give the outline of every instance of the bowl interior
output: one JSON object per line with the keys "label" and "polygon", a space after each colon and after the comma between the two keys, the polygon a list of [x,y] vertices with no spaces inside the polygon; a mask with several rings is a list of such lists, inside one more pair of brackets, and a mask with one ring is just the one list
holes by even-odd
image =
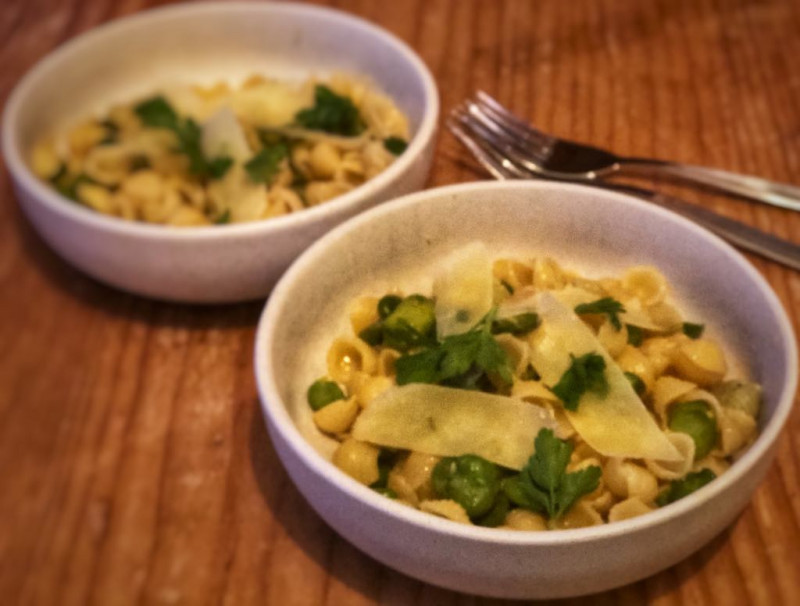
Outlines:
{"label": "bowl interior", "polygon": [[308,385],[325,372],[325,353],[334,336],[348,333],[348,304],[361,294],[380,296],[396,286],[407,292],[430,292],[432,269],[445,252],[473,240],[483,240],[494,254],[524,257],[551,256],[564,266],[595,277],[612,276],[633,265],[652,264],[662,270],[671,285],[673,297],[688,320],[704,323],[709,334],[722,342],[741,372],[764,385],[766,406],[761,421],[761,442],[771,442],[789,410],[797,379],[797,356],[790,326],[772,290],[745,259],[720,240],[682,218],[627,196],[578,186],[528,183],[485,183],[451,187],[419,193],[366,213],[330,233],[299,259],[277,287],[268,306],[258,337],[258,348],[269,355],[257,356],[257,373],[281,400],[265,402],[269,415],[284,407],[300,434],[327,458],[336,444],[316,430],[304,395]]}
{"label": "bowl interior", "polygon": [[15,145],[23,157],[40,137],[66,128],[78,120],[105,110],[115,103],[129,102],[169,85],[213,83],[220,80],[235,83],[255,73],[293,81],[338,72],[363,75],[392,97],[409,118],[412,132],[417,131],[432,103],[432,86],[422,62],[399,40],[362,20],[331,10],[293,4],[208,3],[158,9],[105,25],[71,42],[42,62],[21,85],[13,124]]}

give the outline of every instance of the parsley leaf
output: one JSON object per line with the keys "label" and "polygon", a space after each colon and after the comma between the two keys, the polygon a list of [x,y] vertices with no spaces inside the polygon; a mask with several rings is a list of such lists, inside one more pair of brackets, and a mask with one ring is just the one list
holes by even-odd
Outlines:
{"label": "parsley leaf", "polygon": [[511,501],[520,506],[542,514],[547,514],[551,520],[563,516],[581,496],[590,493],[596,489],[602,472],[600,467],[592,466],[570,473],[566,471],[573,448],[569,442],[556,437],[551,429],[542,428],[535,439],[535,451],[517,477],[509,478],[503,485],[504,491]]}
{"label": "parsley leaf", "polygon": [[656,503],[661,507],[670,504],[692,493],[716,478],[716,474],[707,467],[699,471],[690,473],[681,479],[671,482],[668,488],[657,496]]}
{"label": "parsley leaf", "polygon": [[485,380],[488,374],[495,375],[504,385],[510,385],[513,381],[511,365],[507,354],[492,336],[490,328],[494,320],[495,309],[467,333],[448,336],[440,343],[416,353],[403,355],[396,361],[397,385],[412,383],[433,383],[468,389],[476,389]]}
{"label": "parsley leaf", "polygon": [[394,155],[397,156],[401,155],[407,148],[408,144],[405,140],[399,137],[393,136],[391,137],[385,138],[383,142],[385,149]]}
{"label": "parsley leaf", "polygon": [[575,307],[574,312],[580,315],[585,314],[603,314],[607,315],[612,326],[617,330],[621,330],[621,323],[618,314],[626,312],[622,303],[610,297],[604,297],[593,302],[581,304]]}
{"label": "parsley leaf", "polygon": [[682,332],[690,338],[693,339],[697,339],[701,337],[703,333],[704,329],[704,325],[686,322],[682,323]]}
{"label": "parsley leaf", "polygon": [[604,374],[606,366],[605,360],[601,355],[594,353],[588,353],[578,358],[571,354],[572,364],[562,376],[557,384],[551,388],[552,392],[562,400],[566,409],[572,411],[577,410],[580,398],[585,392],[593,392],[604,396],[608,389],[608,384]]}
{"label": "parsley leaf", "polygon": [[645,394],[647,389],[646,385],[642,379],[636,374],[631,372],[626,371],[624,374],[638,396],[641,397]]}
{"label": "parsley leaf", "polygon": [[179,119],[177,114],[165,98],[161,96],[159,96],[146,100],[136,106],[135,111],[145,125],[154,128],[165,128],[173,130],[177,130],[179,126]]}
{"label": "parsley leaf", "polygon": [[231,216],[230,209],[226,209],[215,221],[214,224],[221,225],[230,223]]}
{"label": "parsley leaf", "polygon": [[639,347],[642,343],[644,338],[643,330],[640,327],[629,324],[626,324],[627,332],[627,343],[635,347]]}
{"label": "parsley leaf", "polygon": [[264,147],[243,166],[254,183],[270,183],[278,171],[282,160],[288,156],[288,147],[283,143],[279,143],[274,145]]}
{"label": "parsley leaf", "polygon": [[496,334],[509,333],[513,335],[523,335],[537,328],[539,324],[539,318],[536,313],[528,312],[505,318],[499,319],[495,319],[492,324],[491,330],[492,334]]}
{"label": "parsley leaf", "polygon": [[509,293],[507,294],[513,295],[515,291],[514,287],[506,281],[504,280],[500,280],[500,283],[503,288]]}
{"label": "parsley leaf", "polygon": [[365,125],[359,113],[358,109],[348,97],[338,95],[329,88],[323,85],[316,85],[315,90],[315,102],[314,106],[299,111],[295,117],[295,121],[302,127],[312,130],[319,130],[333,134],[345,136],[357,136],[365,129]]}
{"label": "parsley leaf", "polygon": [[158,96],[142,102],[135,106],[134,110],[144,125],[153,128],[161,128],[173,131],[178,140],[178,150],[187,156],[189,163],[189,169],[192,174],[213,179],[221,178],[227,171],[233,163],[232,158],[221,156],[209,159],[203,154],[201,142],[202,131],[199,125],[190,118],[182,120],[164,97]]}

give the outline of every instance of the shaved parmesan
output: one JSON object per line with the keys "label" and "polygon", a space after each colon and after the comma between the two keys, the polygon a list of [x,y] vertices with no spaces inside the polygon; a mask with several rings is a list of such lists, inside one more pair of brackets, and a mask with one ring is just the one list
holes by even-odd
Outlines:
{"label": "shaved parmesan", "polygon": [[231,102],[235,113],[241,118],[259,127],[277,127],[292,123],[297,112],[302,109],[313,105],[313,87],[307,86],[296,86],[283,82],[271,80],[265,80],[251,86],[245,86],[234,92]]}
{"label": "shaved parmesan", "polygon": [[607,353],[592,332],[571,309],[551,294],[546,292],[536,296],[536,306],[542,322],[531,339],[531,362],[546,384],[554,386],[571,365],[571,354],[576,357],[592,352],[601,355],[606,363],[605,375],[609,388],[604,396],[589,392],[583,394],[577,411],[566,413],[575,430],[593,449],[606,456],[640,458],[668,461],[680,460],[681,456],[655,422],[619,367]]}
{"label": "shaved parmesan", "polygon": [[491,260],[484,244],[480,242],[475,242],[454,251],[445,261],[442,270],[434,281],[433,292],[436,303],[435,310],[438,334],[440,339],[448,335],[464,333],[470,329],[488,313],[492,305],[493,293]]}
{"label": "shaved parmesan", "polygon": [[201,143],[203,154],[208,158],[213,158],[221,156],[228,157],[240,162],[246,162],[252,155],[243,130],[232,110],[228,107],[223,107],[204,123],[202,128]]}
{"label": "shaved parmesan", "polygon": [[352,429],[352,436],[356,439],[387,447],[404,449],[441,456],[458,456],[466,454],[475,454],[500,465],[517,470],[526,464],[534,449],[534,439],[542,427],[557,430],[557,424],[544,408],[515,398],[426,384],[411,384],[404,386],[391,388],[378,395],[360,415]]}

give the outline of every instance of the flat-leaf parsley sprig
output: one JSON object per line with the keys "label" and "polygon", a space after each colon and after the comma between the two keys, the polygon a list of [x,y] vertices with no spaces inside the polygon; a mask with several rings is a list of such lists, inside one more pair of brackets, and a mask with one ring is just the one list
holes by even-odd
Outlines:
{"label": "flat-leaf parsley sprig", "polygon": [[492,335],[492,328],[497,310],[493,308],[475,327],[464,333],[445,337],[441,342],[417,352],[402,356],[396,362],[397,381],[398,385],[413,383],[429,383],[476,390],[490,374],[508,387],[513,383],[512,369],[508,356]]}
{"label": "flat-leaf parsley sprig", "polygon": [[594,465],[572,472],[566,472],[573,449],[572,444],[555,436],[551,429],[542,428],[535,439],[535,451],[517,477],[513,476],[504,481],[503,490],[512,502],[519,506],[547,516],[551,521],[560,518],[576,503],[579,498],[596,490],[602,473],[601,468]]}
{"label": "flat-leaf parsley sprig", "polygon": [[550,388],[557,397],[562,400],[566,409],[572,411],[576,411],[581,397],[588,392],[592,392],[602,396],[607,394],[609,387],[605,375],[606,363],[604,358],[599,354],[591,352],[578,357],[570,354],[572,362],[570,366],[561,377],[556,385]]}
{"label": "flat-leaf parsley sprig", "polygon": [[580,304],[574,308],[575,313],[579,315],[590,314],[606,314],[611,324],[617,331],[621,330],[622,325],[618,315],[626,312],[625,308],[622,303],[611,297],[605,297],[592,302]]}

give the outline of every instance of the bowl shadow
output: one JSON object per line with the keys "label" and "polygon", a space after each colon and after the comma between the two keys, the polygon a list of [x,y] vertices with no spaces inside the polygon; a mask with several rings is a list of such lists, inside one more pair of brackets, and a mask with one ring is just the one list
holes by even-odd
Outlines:
{"label": "bowl shadow", "polygon": [[[264,304],[264,300],[225,304],[197,305],[150,299],[110,287],[79,271],[56,254],[35,231],[15,201],[6,205],[7,217],[14,225],[22,253],[29,259],[35,271],[57,290],[66,296],[75,299],[81,304],[107,315],[137,323],[143,323],[155,327],[167,327],[201,330],[215,329],[220,330],[254,327]],[[15,198],[9,189],[8,200]]]}

